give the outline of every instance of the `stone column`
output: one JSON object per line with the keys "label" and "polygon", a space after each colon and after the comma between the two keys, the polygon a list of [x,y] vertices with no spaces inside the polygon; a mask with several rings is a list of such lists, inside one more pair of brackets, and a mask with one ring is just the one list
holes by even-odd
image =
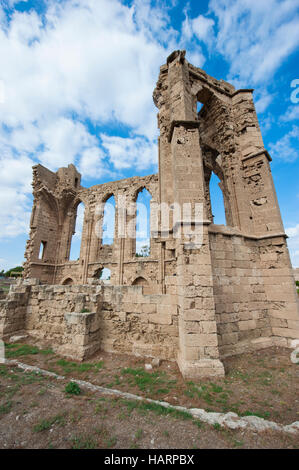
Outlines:
{"label": "stone column", "polygon": [[[202,231],[202,238],[200,246],[196,245],[191,249],[189,235],[183,233],[186,222],[183,218],[174,226],[174,233],[181,228],[181,237],[176,238],[178,298],[179,316],[179,340],[180,348],[178,358],[179,367],[184,377],[194,379],[204,376],[224,376],[224,368],[219,356],[212,275],[211,257],[209,243],[208,226],[210,221],[206,219],[207,210],[205,200],[205,188],[202,158],[199,142],[199,132],[194,123],[180,121],[179,125],[174,127],[172,138],[172,151],[174,174],[175,201],[179,203],[183,210],[183,204],[190,203],[193,217],[195,213],[195,204],[203,204],[203,219],[201,225],[192,224],[192,230]],[[193,241],[200,241],[193,237]]]}

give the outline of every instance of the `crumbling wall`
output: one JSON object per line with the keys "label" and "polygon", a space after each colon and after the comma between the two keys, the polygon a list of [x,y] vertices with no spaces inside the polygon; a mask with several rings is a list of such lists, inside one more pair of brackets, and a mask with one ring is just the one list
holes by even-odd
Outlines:
{"label": "crumbling wall", "polygon": [[6,338],[15,333],[25,332],[44,346],[50,346],[59,354],[76,359],[82,360],[92,355],[99,349],[110,352],[117,352],[175,360],[178,349],[178,321],[176,299],[171,295],[144,295],[142,286],[106,286],[99,284],[54,286],[40,285],[37,280],[30,280],[30,285],[14,287],[8,301],[0,301],[1,311],[0,321],[1,335]]}

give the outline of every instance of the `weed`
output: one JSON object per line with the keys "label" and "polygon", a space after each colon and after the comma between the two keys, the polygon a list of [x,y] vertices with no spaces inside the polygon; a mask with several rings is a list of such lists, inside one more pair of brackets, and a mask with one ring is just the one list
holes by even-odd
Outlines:
{"label": "weed", "polygon": [[84,436],[85,435],[78,435],[80,436],[76,436],[71,439],[71,445],[72,449],[93,449],[97,448],[97,443],[92,435],[88,435]]}
{"label": "weed", "polygon": [[0,415],[2,414],[6,414],[10,412],[12,407],[13,402],[11,401],[6,401],[4,404],[0,405]]}
{"label": "weed", "polygon": [[53,350],[50,348],[48,349],[43,349],[39,351],[42,355],[50,355],[55,354]]}
{"label": "weed", "polygon": [[39,349],[35,346],[31,346],[26,344],[19,344],[13,343],[15,344],[10,344],[6,345],[6,357],[9,358],[13,358],[21,356],[38,354],[39,353]]}
{"label": "weed", "polygon": [[60,414],[48,419],[44,419],[40,420],[40,422],[35,425],[33,429],[34,432],[41,432],[49,429],[55,424],[59,425],[60,426],[64,426],[66,423],[65,419],[66,413],[62,414]]}
{"label": "weed", "polygon": [[246,411],[241,413],[240,412],[240,416],[256,416],[265,419],[269,418],[270,414],[270,413],[266,411],[264,412],[258,412]]}
{"label": "weed", "polygon": [[82,417],[82,415],[80,411],[75,409],[71,412],[70,417],[70,419],[72,423],[78,423]]}
{"label": "weed", "polygon": [[101,403],[100,400],[97,400],[96,404],[95,411],[96,414],[100,414],[101,413],[106,414],[108,410],[108,408]]}
{"label": "weed", "polygon": [[[121,370],[122,375],[129,376],[128,380],[129,384],[135,385],[142,391],[146,391],[150,393],[155,393],[158,386],[158,390],[163,390],[160,387],[164,385],[166,381],[164,372],[158,372],[160,371],[150,373],[140,368],[135,369],[131,368],[125,368]],[[168,386],[172,387],[174,385],[168,382]]]}
{"label": "weed", "polygon": [[78,395],[81,393],[81,390],[79,386],[76,382],[71,381],[66,385],[65,390],[65,392],[69,394]]}
{"label": "weed", "polygon": [[203,428],[204,424],[199,420],[198,419],[194,419],[193,421],[193,425],[194,423],[199,429]]}
{"label": "weed", "polygon": [[141,439],[141,438],[143,435],[143,431],[142,429],[138,429],[135,434],[135,439],[137,440]]}
{"label": "weed", "polygon": [[64,359],[60,359],[55,363],[59,366],[63,368],[63,371],[65,375],[75,372],[82,373],[91,371],[95,369],[97,371],[103,367],[103,362],[101,361],[97,363],[94,364],[90,363],[79,363],[68,361]]}
{"label": "weed", "polygon": [[117,438],[115,437],[111,437],[105,441],[105,446],[108,448],[114,447],[115,446],[117,442]]}

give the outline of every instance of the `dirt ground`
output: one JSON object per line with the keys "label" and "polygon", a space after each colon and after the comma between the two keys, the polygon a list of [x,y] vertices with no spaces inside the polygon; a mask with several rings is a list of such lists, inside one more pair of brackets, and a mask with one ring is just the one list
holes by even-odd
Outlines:
{"label": "dirt ground", "polygon": [[[232,411],[241,416],[254,415],[283,424],[289,424],[299,420],[299,365],[291,362],[289,349],[275,347],[262,350],[254,353],[241,355],[229,358],[224,361],[226,372],[225,378],[219,379],[203,379],[199,381],[187,381],[183,379],[175,362],[162,361],[159,367],[155,367],[150,371],[145,370],[145,363],[151,363],[150,359],[146,360],[127,355],[112,354],[101,352],[97,353],[92,359],[81,363],[67,360],[56,355],[49,349],[41,349],[27,345],[9,344],[6,348],[6,357],[15,358],[22,362],[55,372],[68,378],[76,378],[88,381],[94,384],[117,389],[146,397],[168,402],[174,405],[202,408],[208,411],[226,412]],[[32,345],[33,341],[27,340],[28,344]]]}
{"label": "dirt ground", "polygon": [[264,432],[234,431],[203,423],[182,412],[168,410],[154,404],[104,396],[98,392],[82,391],[77,395],[66,393],[65,388],[69,379],[61,380],[52,379],[33,372],[25,372],[18,368],[2,364],[0,368],[0,449],[98,449],[179,449],[254,448],[284,448],[295,449],[299,447],[298,436],[270,431]]}

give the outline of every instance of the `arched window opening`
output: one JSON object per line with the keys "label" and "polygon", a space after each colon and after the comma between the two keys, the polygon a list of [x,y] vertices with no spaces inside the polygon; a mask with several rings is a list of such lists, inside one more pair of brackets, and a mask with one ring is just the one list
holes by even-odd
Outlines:
{"label": "arched window opening", "polygon": [[41,241],[39,255],[39,260],[43,260],[45,257],[45,255],[47,243],[46,241]]}
{"label": "arched window opening", "polygon": [[84,217],[84,213],[85,207],[83,201],[77,207],[76,219],[75,226],[71,242],[70,254],[69,259],[73,261],[79,259],[80,257],[80,251],[81,247],[82,235]]}
{"label": "arched window opening", "polygon": [[149,294],[151,293],[151,289],[149,284],[147,280],[146,279],[142,277],[139,277],[135,279],[132,284],[134,286],[142,286],[143,288],[143,294]]}
{"label": "arched window opening", "polygon": [[226,218],[224,202],[223,195],[222,191],[219,185],[221,184],[219,179],[212,171],[210,182],[210,196],[211,204],[213,219],[213,224],[226,225]]}
{"label": "arched window opening", "polygon": [[63,285],[71,285],[73,284],[73,280],[72,278],[68,278],[64,280],[62,284]]}
{"label": "arched window opening", "polygon": [[146,257],[150,256],[150,203],[152,196],[146,188],[143,188],[139,193],[136,202],[136,240],[135,257]]}
{"label": "arched window opening", "polygon": [[107,199],[107,200],[105,204],[104,210],[102,230],[102,244],[105,245],[112,245],[114,241],[115,221],[115,199],[113,195]]}
{"label": "arched window opening", "polygon": [[197,113],[199,113],[203,107],[204,106],[203,103],[202,103],[199,101],[197,101]]}
{"label": "arched window opening", "polygon": [[111,270],[108,268],[103,268],[99,274],[99,280],[103,281],[106,284],[110,284],[111,278]]}

